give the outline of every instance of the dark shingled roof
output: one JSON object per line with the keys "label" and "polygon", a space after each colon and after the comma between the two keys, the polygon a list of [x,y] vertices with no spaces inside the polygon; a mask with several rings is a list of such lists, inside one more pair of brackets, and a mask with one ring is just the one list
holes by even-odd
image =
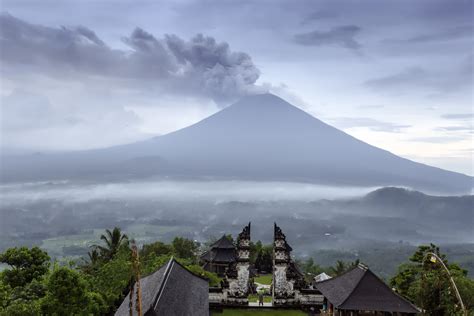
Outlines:
{"label": "dark shingled roof", "polygon": [[235,246],[224,234],[220,239],[215,242],[210,246],[211,248],[230,249],[235,249]]}
{"label": "dark shingled roof", "polygon": [[377,311],[412,313],[420,313],[419,309],[408,301],[394,292],[380,279],[366,267],[362,265],[358,266],[337,277],[320,282],[315,284],[316,288],[333,304],[335,308],[342,310],[354,310]]}
{"label": "dark shingled roof", "polygon": [[224,235],[217,241],[211,245],[211,249],[202,254],[200,258],[205,261],[209,262],[222,263],[230,263],[236,261],[235,245]]}
{"label": "dark shingled roof", "polygon": [[[209,312],[208,301],[208,281],[194,274],[189,271],[175,260],[171,258],[168,263],[152,274],[146,277],[140,279],[140,283],[142,296],[142,315],[202,315],[208,316]],[[117,316],[129,316],[129,312],[130,292],[125,298],[115,314]],[[136,289],[135,287],[133,298],[133,315],[138,315],[135,309],[136,299]]]}
{"label": "dark shingled roof", "polygon": [[212,249],[202,254],[201,259],[208,262],[223,263],[230,263],[235,261],[236,260],[235,251],[230,249]]}

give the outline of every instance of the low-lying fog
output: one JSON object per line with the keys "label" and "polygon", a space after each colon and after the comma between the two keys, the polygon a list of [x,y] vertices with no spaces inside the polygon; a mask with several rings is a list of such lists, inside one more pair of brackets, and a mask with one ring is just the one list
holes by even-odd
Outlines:
{"label": "low-lying fog", "polygon": [[[304,183],[236,181],[155,179],[125,182],[94,182],[60,181],[7,184],[0,185],[0,251],[12,246],[27,245],[41,245],[54,257],[86,255],[89,246],[98,242],[100,234],[107,228],[118,226],[140,244],[157,240],[170,241],[176,236],[182,236],[203,242],[226,233],[236,236],[247,222],[252,221],[252,239],[270,243],[273,237],[273,222],[277,222],[285,233],[297,256],[313,255],[317,251],[339,251],[329,259],[353,258],[364,251],[371,256],[379,249],[386,251],[402,251],[405,258],[419,243],[456,244],[474,242],[472,231],[474,196],[443,197],[426,195],[418,192],[400,188],[348,187],[331,187]],[[470,259],[462,259],[474,266],[472,252],[474,247],[469,246]],[[341,251],[350,252],[350,256],[342,256]],[[378,254],[376,261],[386,255]],[[325,259],[318,253],[318,261]],[[387,266],[377,261],[381,268]]]}
{"label": "low-lying fog", "polygon": [[214,202],[237,201],[304,201],[308,202],[323,199],[347,198],[361,196],[376,189],[376,187],[337,187],[318,185],[307,183],[279,182],[231,181],[221,181],[211,180],[207,181],[197,180],[192,181],[188,180],[177,181],[176,180],[162,180],[100,183],[69,181],[33,182],[26,183],[4,184],[0,185],[1,202],[3,206],[10,205],[19,205],[40,200],[56,199],[66,202],[82,202],[107,199],[118,200],[150,200],[173,201],[187,201],[194,200]]}

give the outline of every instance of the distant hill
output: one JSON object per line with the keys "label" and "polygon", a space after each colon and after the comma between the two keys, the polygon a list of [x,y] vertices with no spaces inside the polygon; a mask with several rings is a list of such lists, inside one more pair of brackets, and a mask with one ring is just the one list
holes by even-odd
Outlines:
{"label": "distant hill", "polygon": [[264,94],[247,97],[217,113],[193,125],[160,137],[131,144],[95,150],[48,155],[39,155],[3,157],[2,167],[2,180],[37,179],[92,176],[97,177],[129,177],[149,175],[159,175],[189,177],[212,177],[269,180],[305,181],[324,184],[372,186],[403,186],[434,192],[467,193],[471,191],[473,183],[472,177],[410,161],[363,142],[317,119],[274,95]]}
{"label": "distant hill", "polygon": [[[346,200],[342,200],[335,202],[339,207],[343,206],[355,213],[367,214],[375,214],[386,217],[395,216],[402,217],[406,219],[412,219],[420,223],[437,223],[441,229],[448,231],[448,227],[450,222],[455,222],[459,225],[464,226],[466,231],[473,227],[474,219],[474,195],[456,196],[433,196],[402,188],[390,187],[386,187],[371,192],[361,198]],[[453,225],[449,229],[454,229]]]}
{"label": "distant hill", "polygon": [[[461,242],[474,242],[473,230],[474,216],[474,195],[456,196],[433,196],[402,188],[386,187],[371,192],[364,196],[344,199],[310,201],[312,208],[306,211],[308,217],[311,213],[322,218],[331,218],[333,229],[337,227],[344,227],[345,237],[335,231],[330,232],[345,239],[344,243],[350,243],[356,239],[361,239],[377,241],[396,241],[401,240],[415,244],[430,242],[443,244]],[[317,229],[314,222],[313,229]]]}

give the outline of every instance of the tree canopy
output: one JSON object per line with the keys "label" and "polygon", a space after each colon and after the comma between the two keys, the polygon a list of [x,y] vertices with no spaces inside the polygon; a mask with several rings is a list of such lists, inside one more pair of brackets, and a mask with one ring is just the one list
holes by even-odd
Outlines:
{"label": "tree canopy", "polygon": [[37,247],[29,248],[25,247],[15,248],[17,247],[8,249],[0,255],[0,262],[8,264],[11,268],[4,271],[3,274],[3,281],[11,287],[14,288],[18,286],[25,286],[35,279],[39,279],[48,271],[50,263],[50,258],[46,252]]}
{"label": "tree canopy", "polygon": [[[81,265],[51,265],[49,254],[37,247],[28,247],[11,248],[0,254],[0,261],[10,266],[0,273],[0,315],[27,316],[46,315],[112,315],[130,289],[133,281],[132,258],[127,236],[117,227],[101,236],[105,246],[93,247]],[[448,268],[456,283],[467,308],[472,311],[474,307],[474,281],[467,277],[467,272],[454,263],[448,262],[446,255],[435,245],[423,245],[418,248],[408,261],[400,265],[397,273],[390,281],[391,286],[402,295],[421,307],[430,315],[456,315],[461,313],[446,272],[439,262],[432,262],[426,254],[430,252],[436,253]],[[200,247],[199,243],[182,237],[176,237],[170,244],[159,241],[143,245],[139,251],[139,264],[141,276],[145,276],[152,273],[165,264],[172,256],[191,271],[208,279],[211,286],[218,286],[221,280],[217,275],[204,270],[196,261]],[[325,272],[334,276],[339,275],[358,264],[358,259],[354,262],[337,261],[334,267],[321,267],[312,259],[298,262],[310,281],[318,273]],[[260,271],[272,271],[272,245],[263,245],[260,241],[251,244],[251,262]]]}
{"label": "tree canopy", "polygon": [[115,226],[112,231],[106,228],[106,232],[100,236],[100,239],[105,242],[105,246],[99,245],[95,246],[100,250],[102,256],[110,260],[118,251],[123,245],[128,246],[129,240],[128,242],[128,237],[126,234],[122,234],[121,229]]}
{"label": "tree canopy", "polygon": [[400,266],[396,275],[390,280],[390,284],[402,295],[406,297],[426,311],[430,315],[462,315],[459,305],[450,281],[448,274],[440,263],[433,259],[427,254],[434,253],[441,259],[448,269],[458,287],[461,296],[466,307],[471,310],[474,309],[474,281],[467,277],[467,271],[460,268],[458,264],[448,262],[446,255],[442,254],[435,244],[420,246],[410,258],[408,263],[405,263]]}

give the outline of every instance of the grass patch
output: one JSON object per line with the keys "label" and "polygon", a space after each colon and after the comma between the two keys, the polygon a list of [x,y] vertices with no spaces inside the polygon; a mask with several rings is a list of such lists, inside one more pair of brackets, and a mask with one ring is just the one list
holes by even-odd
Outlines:
{"label": "grass patch", "polygon": [[[83,232],[78,234],[64,235],[49,238],[41,240],[41,248],[48,252],[51,257],[60,259],[67,258],[78,258],[82,255],[71,255],[70,252],[74,251],[79,252],[79,247],[84,249],[83,255],[85,255],[89,249],[89,247],[96,244],[103,245],[103,241],[100,240],[100,236],[105,233],[105,228],[97,228],[95,229],[87,229]],[[162,240],[165,235],[176,233],[189,230],[189,227],[185,226],[169,226],[145,224],[131,224],[123,229],[124,234],[125,233],[131,238],[135,239],[138,244],[155,242],[157,240]],[[69,253],[64,251],[62,250],[69,250]]]}
{"label": "grass patch", "polygon": [[271,285],[272,281],[272,275],[270,274],[266,275],[262,275],[258,277],[254,278],[254,282],[261,284],[267,285]]}
{"label": "grass patch", "polygon": [[304,316],[308,314],[298,310],[270,310],[248,309],[224,309],[223,313],[215,314],[214,313],[215,316],[219,315],[226,316],[237,316],[242,315],[244,316],[248,315],[275,316]]}
{"label": "grass patch", "polygon": [[[254,294],[250,294],[248,297],[249,302],[258,302],[258,295]],[[265,296],[264,294],[263,300],[264,298],[264,303],[271,303],[272,301],[272,297],[270,296]]]}
{"label": "grass patch", "polygon": [[70,235],[60,236],[50,238],[42,240],[41,247],[44,251],[45,249],[51,257],[58,257],[60,258],[64,256],[63,247],[78,247],[83,248],[87,251],[91,245],[101,243],[99,235],[106,231],[96,229],[86,233]]}

